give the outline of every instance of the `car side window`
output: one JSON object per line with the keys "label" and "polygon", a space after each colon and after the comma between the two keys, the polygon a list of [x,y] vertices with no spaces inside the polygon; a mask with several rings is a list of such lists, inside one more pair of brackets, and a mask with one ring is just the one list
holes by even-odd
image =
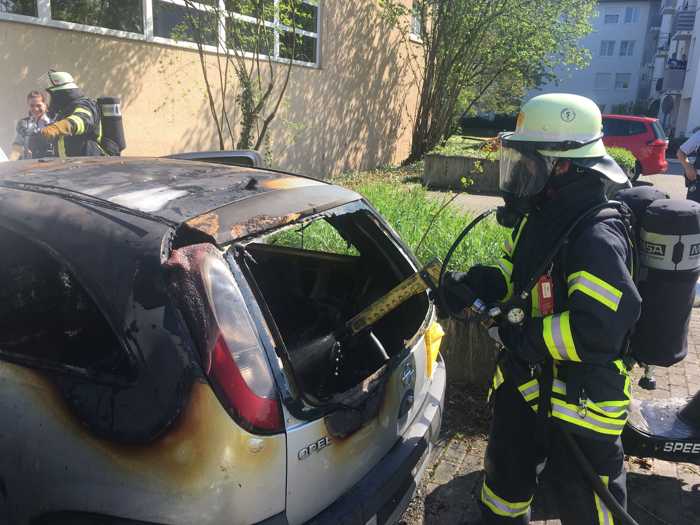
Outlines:
{"label": "car side window", "polygon": [[69,367],[83,373],[120,374],[126,371],[127,364],[126,353],[109,324],[93,300],[69,269],[41,245],[0,227],[0,243],[13,249],[0,251],[0,358],[31,365],[57,367]]}
{"label": "car side window", "polygon": [[647,132],[646,125],[642,122],[630,121],[627,122],[628,126],[627,133],[629,135],[634,135],[643,134]]}

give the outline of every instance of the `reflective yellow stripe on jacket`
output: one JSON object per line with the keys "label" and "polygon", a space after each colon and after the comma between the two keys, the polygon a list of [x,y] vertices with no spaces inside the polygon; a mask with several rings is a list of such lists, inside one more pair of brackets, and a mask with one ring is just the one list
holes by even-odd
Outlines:
{"label": "reflective yellow stripe on jacket", "polygon": [[552,358],[558,361],[568,361],[581,362],[575,346],[570,323],[570,313],[567,311],[561,313],[547,316],[543,320],[543,338],[547,348]]}
{"label": "reflective yellow stripe on jacket", "polygon": [[590,273],[585,271],[580,271],[570,275],[567,279],[569,296],[578,291],[599,302],[613,311],[616,312],[619,306],[622,296],[622,292],[610,284]]}

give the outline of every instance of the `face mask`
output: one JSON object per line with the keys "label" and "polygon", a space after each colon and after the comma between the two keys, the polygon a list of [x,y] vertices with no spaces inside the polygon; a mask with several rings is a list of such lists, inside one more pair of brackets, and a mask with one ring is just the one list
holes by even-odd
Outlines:
{"label": "face mask", "polygon": [[497,222],[502,226],[508,228],[514,228],[524,215],[528,214],[533,209],[534,203],[532,197],[519,197],[508,193],[504,193],[503,197],[505,205],[497,208],[496,215]]}

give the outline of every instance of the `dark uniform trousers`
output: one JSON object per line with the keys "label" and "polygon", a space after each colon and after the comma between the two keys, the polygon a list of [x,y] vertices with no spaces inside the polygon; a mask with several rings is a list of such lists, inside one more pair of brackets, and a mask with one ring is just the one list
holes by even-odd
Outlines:
{"label": "dark uniform trousers", "polygon": [[[559,517],[564,525],[613,525],[616,521],[603,502],[594,493],[574,462],[564,443],[554,420],[546,419],[545,443],[538,443],[537,416],[513,383],[507,379],[494,393],[495,409],[485,460],[485,478],[481,488],[480,503],[484,524],[528,524],[530,520],[530,510],[540,474],[549,462],[553,468],[557,478],[554,484],[559,508]],[[614,441],[593,439],[574,434],[575,439],[598,474],[618,501],[626,507],[626,477],[623,467],[623,452],[620,437]]]}

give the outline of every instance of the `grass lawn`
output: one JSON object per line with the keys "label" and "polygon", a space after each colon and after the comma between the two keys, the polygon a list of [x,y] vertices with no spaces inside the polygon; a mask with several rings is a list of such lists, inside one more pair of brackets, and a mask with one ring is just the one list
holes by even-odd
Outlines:
{"label": "grass lawn", "polygon": [[[431,197],[421,185],[413,183],[420,174],[422,166],[414,166],[403,168],[391,168],[362,172],[348,173],[336,178],[332,182],[353,189],[366,197],[411,248],[421,261],[425,263],[435,257],[443,259],[452,242],[472,218],[451,206],[444,208],[433,222],[434,217],[452,195],[447,192],[442,200]],[[466,269],[476,263],[491,263],[499,256],[503,242],[510,231],[498,225],[494,218],[490,217],[476,227],[455,253],[450,264],[451,269]],[[430,232],[423,237],[430,226]]]}

